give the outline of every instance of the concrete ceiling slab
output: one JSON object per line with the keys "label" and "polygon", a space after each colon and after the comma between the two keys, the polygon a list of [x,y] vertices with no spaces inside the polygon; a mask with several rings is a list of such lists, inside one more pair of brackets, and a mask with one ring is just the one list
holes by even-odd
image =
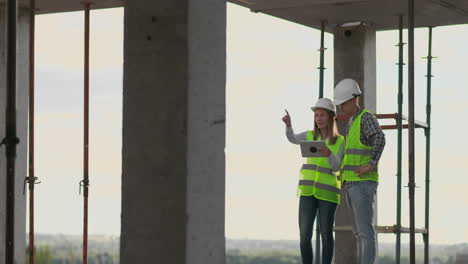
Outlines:
{"label": "concrete ceiling slab", "polygon": [[[36,0],[35,4],[36,6],[36,14],[42,14],[55,13],[76,11],[80,11],[84,10],[84,0]],[[91,9],[99,9],[120,7],[124,7],[124,0],[89,0],[90,4],[92,2]],[[18,2],[20,6],[23,5],[29,6],[29,0],[19,0]],[[0,0],[0,4],[4,4],[6,0]]]}
{"label": "concrete ceiling slab", "polygon": [[[319,29],[322,20],[327,21],[326,31],[332,32],[335,26],[351,22],[363,22],[374,25],[377,30],[389,30],[398,28],[398,15],[404,15],[404,24],[407,23],[408,0],[228,0],[231,2],[248,8],[254,12],[259,12],[307,26]],[[462,24],[468,24],[468,0],[415,0],[415,27],[422,27],[451,25]]]}

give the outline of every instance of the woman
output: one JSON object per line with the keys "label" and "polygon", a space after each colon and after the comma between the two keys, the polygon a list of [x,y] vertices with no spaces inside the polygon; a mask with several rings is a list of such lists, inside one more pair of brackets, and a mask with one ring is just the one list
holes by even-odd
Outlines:
{"label": "woman", "polygon": [[321,140],[326,142],[326,147],[318,149],[322,157],[315,157],[307,158],[307,162],[302,166],[298,188],[299,204],[299,218],[300,240],[301,255],[303,264],[312,264],[313,258],[312,244],[311,242],[315,217],[318,211],[318,218],[323,246],[322,251],[322,264],[330,264],[332,260],[334,250],[333,227],[336,208],[340,201],[340,197],[341,179],[337,172],[340,170],[344,146],[344,138],[338,134],[335,120],[336,112],[336,108],[330,99],[322,98],[317,101],[315,107],[310,108],[314,111],[315,119],[314,130],[306,131],[299,134],[294,134],[291,124],[291,120],[288,111],[282,119],[286,126],[286,134],[289,141],[294,144],[298,144],[302,141],[312,141]]}

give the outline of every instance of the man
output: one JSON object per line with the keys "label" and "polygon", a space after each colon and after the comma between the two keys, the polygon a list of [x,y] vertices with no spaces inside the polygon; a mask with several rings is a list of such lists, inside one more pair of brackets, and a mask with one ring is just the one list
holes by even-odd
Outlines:
{"label": "man", "polygon": [[358,263],[363,264],[372,264],[375,262],[376,248],[376,236],[373,224],[374,214],[373,204],[375,200],[379,177],[377,169],[377,166],[385,145],[385,136],[375,116],[369,111],[360,107],[358,97],[362,94],[357,82],[351,79],[344,79],[337,84],[335,88],[335,99],[334,104],[338,106],[345,115],[350,117],[349,122],[346,128],[346,140],[344,157],[342,165],[342,176],[348,204],[352,209],[353,213],[353,233],[356,237],[357,247]]}

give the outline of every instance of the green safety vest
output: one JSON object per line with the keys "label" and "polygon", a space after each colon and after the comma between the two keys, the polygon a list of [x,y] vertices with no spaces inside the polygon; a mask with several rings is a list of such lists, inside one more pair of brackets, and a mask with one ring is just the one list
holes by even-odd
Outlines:
{"label": "green safety vest", "polygon": [[378,182],[379,178],[376,165],[373,171],[366,173],[360,177],[354,172],[358,167],[368,165],[370,161],[373,147],[370,147],[363,144],[360,139],[361,131],[361,126],[362,116],[366,113],[373,114],[369,111],[364,109],[359,115],[355,118],[350,126],[347,137],[346,136],[345,153],[344,158],[342,164],[342,172],[343,180],[348,181],[356,181],[369,180]]}
{"label": "green safety vest", "polygon": [[[306,164],[303,164],[301,169],[298,189],[297,194],[298,196],[314,196],[318,199],[324,200],[340,204],[341,177],[340,177],[339,173],[333,172],[328,162],[328,157],[309,157]],[[344,138],[340,135],[337,139],[334,145],[330,145],[328,140],[326,140],[326,145],[334,155],[337,155],[341,146],[344,142]],[[308,131],[306,138],[307,141],[313,141],[313,131]]]}

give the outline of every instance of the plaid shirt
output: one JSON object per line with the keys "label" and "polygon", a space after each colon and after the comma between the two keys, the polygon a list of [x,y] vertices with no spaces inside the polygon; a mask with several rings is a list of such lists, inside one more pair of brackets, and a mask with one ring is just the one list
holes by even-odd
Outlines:
{"label": "plaid shirt", "polygon": [[[369,113],[365,113],[362,117],[361,128],[361,132],[360,139],[363,144],[367,146],[373,147],[370,164],[376,166],[381,156],[385,146],[385,135],[382,130],[377,119],[373,115]],[[362,113],[363,109],[360,109],[350,120],[346,127],[346,134],[348,134],[350,126],[355,118]]]}

